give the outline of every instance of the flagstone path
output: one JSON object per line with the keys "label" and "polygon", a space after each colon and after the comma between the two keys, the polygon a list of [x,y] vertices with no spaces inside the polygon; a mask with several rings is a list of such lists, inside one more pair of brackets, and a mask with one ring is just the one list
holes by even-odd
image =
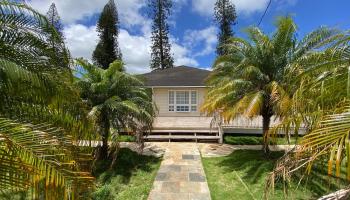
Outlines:
{"label": "flagstone path", "polygon": [[162,145],[165,149],[165,153],[159,170],[154,182],[152,191],[150,193],[148,200],[211,200],[210,193],[203,168],[200,156],[199,147],[196,143],[163,143]]}

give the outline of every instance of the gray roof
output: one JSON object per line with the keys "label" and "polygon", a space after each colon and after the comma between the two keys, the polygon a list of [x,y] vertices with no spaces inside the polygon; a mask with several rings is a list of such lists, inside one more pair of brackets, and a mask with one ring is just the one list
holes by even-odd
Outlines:
{"label": "gray roof", "polygon": [[161,69],[155,70],[149,73],[143,74],[143,76],[145,80],[145,85],[148,86],[206,86],[205,82],[210,72],[210,71],[202,69],[192,67],[184,66],[180,66],[172,68],[171,68],[160,70]]}

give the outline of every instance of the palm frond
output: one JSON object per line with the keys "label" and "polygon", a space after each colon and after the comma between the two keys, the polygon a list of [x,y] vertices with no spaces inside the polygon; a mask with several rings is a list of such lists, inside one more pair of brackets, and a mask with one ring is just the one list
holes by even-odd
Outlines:
{"label": "palm frond", "polygon": [[[0,21],[2,25],[0,32],[1,43],[0,44],[0,58],[5,58],[29,69],[33,71],[43,71],[52,70],[52,68],[59,69],[68,68],[70,63],[69,53],[64,44],[63,40],[54,27],[54,26],[49,23],[45,16],[36,11],[27,5],[19,3],[6,1],[0,1]],[[53,43],[55,44],[53,49]]]}
{"label": "palm frond", "polygon": [[76,148],[75,141],[83,134],[90,134],[91,128],[85,116],[85,104],[80,101],[79,92],[72,84],[72,75],[70,69],[70,56],[61,37],[45,17],[25,4],[6,1],[0,1],[0,21],[1,25],[0,34],[0,192],[20,191],[24,193],[30,193],[33,199],[37,199],[42,196],[58,199],[72,197],[79,197],[81,191],[92,186],[91,177],[87,165],[82,165],[86,156],[80,157],[80,150]]}
{"label": "palm frond", "polygon": [[47,192],[51,190],[58,190],[61,196],[68,196],[73,194],[68,192],[68,188],[74,187],[75,184],[84,185],[91,188],[93,177],[87,172],[79,172],[79,163],[74,159],[75,155],[71,153],[75,147],[72,142],[72,138],[64,134],[63,130],[58,129],[46,124],[41,124],[35,125],[27,123],[20,123],[7,118],[0,118],[0,148],[1,168],[0,173],[2,178],[0,184],[0,190],[6,190],[10,189],[16,191],[22,190],[25,188],[35,187],[43,181],[45,183]]}

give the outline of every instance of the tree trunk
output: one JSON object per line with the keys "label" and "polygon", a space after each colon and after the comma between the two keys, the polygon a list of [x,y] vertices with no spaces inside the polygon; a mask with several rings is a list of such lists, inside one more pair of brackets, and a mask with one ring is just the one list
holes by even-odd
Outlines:
{"label": "tree trunk", "polygon": [[108,156],[108,142],[110,127],[110,125],[108,117],[105,114],[103,117],[103,127],[102,132],[103,130],[102,137],[102,145],[100,155],[100,159],[106,159]]}
{"label": "tree trunk", "polygon": [[268,136],[269,132],[270,122],[271,115],[269,114],[266,114],[262,115],[263,119],[262,118],[263,122],[263,149],[262,149],[265,155],[269,155],[270,151],[269,146],[269,134]]}

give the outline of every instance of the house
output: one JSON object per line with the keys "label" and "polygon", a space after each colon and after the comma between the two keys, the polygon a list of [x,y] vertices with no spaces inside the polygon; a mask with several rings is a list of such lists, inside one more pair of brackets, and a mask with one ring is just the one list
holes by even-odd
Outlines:
{"label": "house", "polygon": [[[214,140],[222,142],[224,133],[262,134],[262,121],[261,117],[250,119],[239,117],[228,124],[218,125],[212,122],[213,116],[207,116],[199,110],[203,104],[208,88],[205,82],[211,71],[198,68],[183,66],[176,67],[162,70],[155,70],[149,73],[143,74],[145,81],[145,85],[152,90],[152,98],[157,108],[157,115],[154,121],[153,130],[143,138],[147,140],[193,140],[197,141],[204,140]],[[272,119],[271,126],[277,123]]]}
{"label": "house", "polygon": [[145,81],[145,85],[152,89],[152,97],[157,109],[157,115],[154,122],[152,132],[148,135],[144,137],[149,140],[158,140],[162,139],[171,140],[216,140],[220,140],[219,131],[216,125],[211,126],[212,117],[209,117],[200,112],[200,108],[203,103],[208,88],[205,83],[206,79],[209,75],[210,71],[193,67],[183,66],[176,67],[162,70],[155,70],[149,73],[143,74]]}

